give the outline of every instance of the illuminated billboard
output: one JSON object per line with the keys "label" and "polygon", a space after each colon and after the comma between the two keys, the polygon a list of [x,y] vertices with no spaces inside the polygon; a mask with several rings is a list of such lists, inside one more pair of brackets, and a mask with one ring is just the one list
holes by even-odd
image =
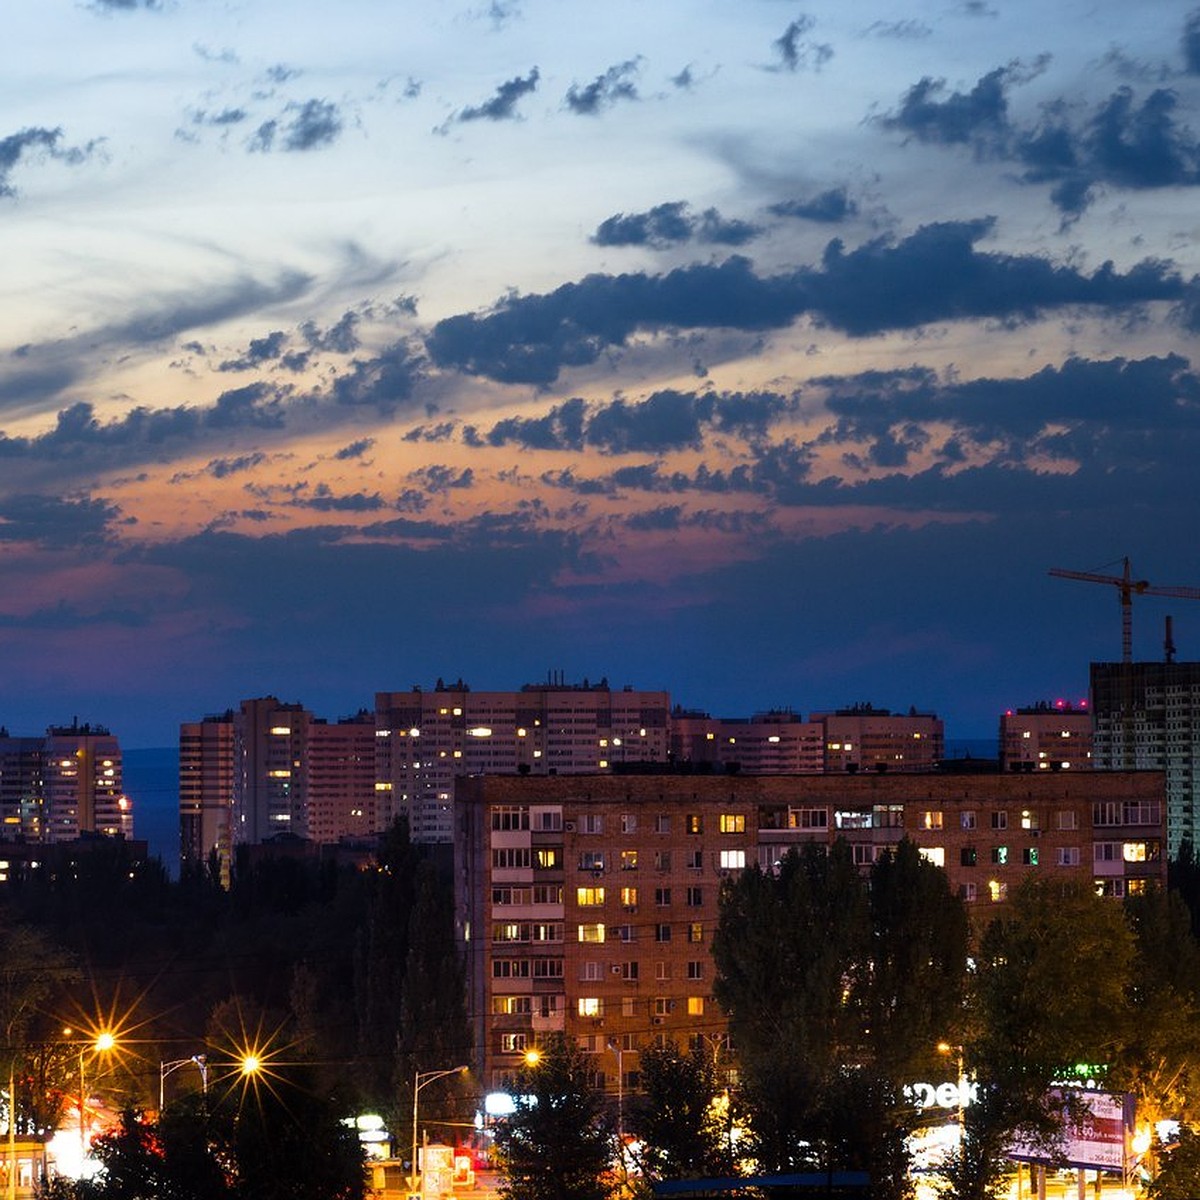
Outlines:
{"label": "illuminated billboard", "polygon": [[1134,1113],[1133,1098],[1127,1095],[1073,1088],[1053,1091],[1052,1100],[1060,1105],[1063,1119],[1062,1137],[1056,1152],[1052,1156],[1043,1148],[1017,1137],[1010,1148],[1008,1156],[1016,1160],[1045,1163],[1054,1162],[1077,1168],[1121,1171],[1124,1167],[1127,1136],[1133,1127]]}

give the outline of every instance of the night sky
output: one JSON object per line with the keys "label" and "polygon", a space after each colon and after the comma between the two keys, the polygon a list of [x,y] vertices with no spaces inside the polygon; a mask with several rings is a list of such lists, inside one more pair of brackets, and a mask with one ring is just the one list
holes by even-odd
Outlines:
{"label": "night sky", "polygon": [[[374,692],[455,679],[504,691],[548,675],[668,690],[679,703],[731,716],[784,705],[803,712],[863,702],[939,712],[951,738],[990,735],[1003,708],[1086,693],[1088,661],[1120,655],[1116,589],[1049,578],[1051,566],[1119,573],[1122,555],[1152,584],[1200,586],[1200,375],[1192,361],[1200,322],[1200,10],[1160,0],[786,3],[349,0],[10,0],[0,52],[0,720],[18,734],[76,717],[109,725],[127,747],[173,744],[180,723],[269,692],[333,718],[372,704]],[[1200,603],[1141,598],[1134,610],[1135,655],[1157,659],[1170,612],[1181,658],[1200,658]]]}

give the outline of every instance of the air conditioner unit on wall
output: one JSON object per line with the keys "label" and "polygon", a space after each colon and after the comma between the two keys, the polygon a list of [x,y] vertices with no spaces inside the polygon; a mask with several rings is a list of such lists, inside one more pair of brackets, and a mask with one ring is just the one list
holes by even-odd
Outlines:
{"label": "air conditioner unit on wall", "polygon": [[575,832],[575,822],[571,821],[566,821],[568,822],[564,822],[564,830],[567,832]]}

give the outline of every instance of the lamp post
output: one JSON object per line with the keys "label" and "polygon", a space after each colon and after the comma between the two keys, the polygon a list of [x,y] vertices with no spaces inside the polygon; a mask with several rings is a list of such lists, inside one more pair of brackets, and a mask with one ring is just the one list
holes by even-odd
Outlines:
{"label": "lamp post", "polygon": [[160,1061],[159,1090],[159,1110],[160,1116],[164,1106],[165,1094],[165,1078],[174,1071],[190,1064],[195,1064],[200,1072],[202,1083],[202,1092],[206,1097],[208,1088],[208,1075],[207,1058],[203,1053],[182,1059],[166,1062]]}
{"label": "lamp post", "polygon": [[81,1155],[86,1158],[87,1150],[86,1121],[85,1113],[86,1105],[85,1070],[85,1060],[89,1049],[93,1054],[106,1053],[114,1049],[116,1045],[116,1038],[113,1032],[103,1031],[96,1036],[93,1041],[82,1046],[79,1053],[79,1127]]}
{"label": "lamp post", "polygon": [[470,1069],[467,1065],[425,1072],[415,1072],[414,1077],[412,1113],[412,1153],[410,1183],[410,1188],[415,1190],[418,1176],[417,1165],[417,1148],[419,1097],[421,1090],[429,1084],[451,1075],[465,1073]]}

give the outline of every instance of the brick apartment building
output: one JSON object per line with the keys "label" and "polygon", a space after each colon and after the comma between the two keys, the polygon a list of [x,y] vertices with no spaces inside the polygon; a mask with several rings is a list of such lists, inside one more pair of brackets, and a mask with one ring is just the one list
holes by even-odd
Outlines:
{"label": "brick apartment building", "polygon": [[628,1088],[638,1083],[638,1049],[650,1039],[705,1037],[718,1047],[726,1024],[712,997],[711,943],[722,882],[754,863],[768,870],[794,845],[846,838],[863,869],[906,835],[915,842],[981,919],[1030,873],[1093,884],[1100,893],[1119,897],[1165,882],[1164,780],[1160,773],[1047,772],[1026,774],[779,776],[658,775],[549,777],[476,777],[458,781],[455,854],[460,922],[467,952],[469,997],[482,1079],[497,1086],[519,1062],[522,1052],[550,1032],[563,1032],[597,1055],[596,1076],[615,1088],[617,1070]]}
{"label": "brick apartment building", "polygon": [[1086,704],[1078,706],[1062,701],[1041,703],[1008,711],[1001,715],[999,730],[1000,769],[1006,771],[1089,770],[1093,768],[1093,736],[1091,712]]}

